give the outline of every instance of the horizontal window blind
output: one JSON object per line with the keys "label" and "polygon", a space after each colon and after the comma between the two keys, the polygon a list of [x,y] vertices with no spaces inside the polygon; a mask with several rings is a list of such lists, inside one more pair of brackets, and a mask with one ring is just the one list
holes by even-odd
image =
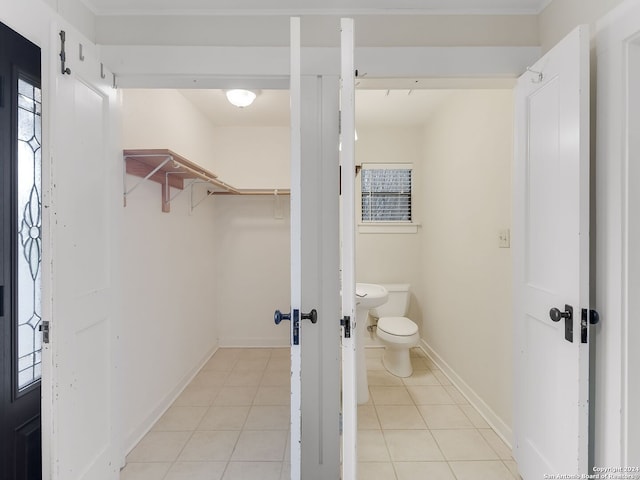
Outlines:
{"label": "horizontal window blind", "polygon": [[411,194],[412,182],[412,168],[367,168],[363,165],[361,173],[362,207],[362,222],[410,222],[412,218]]}

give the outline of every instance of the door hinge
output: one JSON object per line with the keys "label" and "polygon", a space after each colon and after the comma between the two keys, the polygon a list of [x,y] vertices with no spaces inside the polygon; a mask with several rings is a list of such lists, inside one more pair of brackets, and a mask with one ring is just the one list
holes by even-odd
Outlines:
{"label": "door hinge", "polygon": [[344,338],[351,338],[351,321],[349,316],[344,316],[340,321],[340,325],[345,328],[344,329]]}
{"label": "door hinge", "polygon": [[43,332],[42,333],[42,341],[45,345],[50,343],[50,325],[49,321],[42,321],[39,327],[39,331]]}

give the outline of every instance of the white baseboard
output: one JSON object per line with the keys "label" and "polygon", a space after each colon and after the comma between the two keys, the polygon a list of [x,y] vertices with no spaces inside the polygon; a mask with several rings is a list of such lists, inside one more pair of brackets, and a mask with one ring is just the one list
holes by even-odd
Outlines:
{"label": "white baseboard", "polygon": [[248,337],[221,337],[219,340],[219,347],[232,348],[281,348],[290,346],[288,337],[287,339],[280,338],[270,338],[258,337],[254,338]]}
{"label": "white baseboard", "polygon": [[440,356],[437,352],[430,347],[424,339],[421,339],[419,346],[424,352],[438,367],[447,376],[451,382],[465,397],[469,402],[480,414],[501,438],[509,448],[512,448],[512,430],[484,401]]}
{"label": "white baseboard", "polygon": [[139,425],[133,428],[125,435],[123,456],[121,464],[124,466],[126,457],[146,434],[148,433],[153,426],[189,384],[206,363],[220,347],[216,346],[206,354],[198,364],[184,375],[173,389],[157,402],[150,412]]}

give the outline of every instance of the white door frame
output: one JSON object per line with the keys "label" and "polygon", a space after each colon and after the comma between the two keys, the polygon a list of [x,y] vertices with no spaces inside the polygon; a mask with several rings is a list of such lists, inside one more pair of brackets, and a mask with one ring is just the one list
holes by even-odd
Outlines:
{"label": "white door frame", "polygon": [[640,286],[640,269],[637,246],[640,241],[640,232],[638,222],[640,194],[639,147],[637,134],[630,134],[638,129],[638,92],[632,90],[632,80],[638,86],[640,78],[640,0],[627,0],[598,22],[596,42],[598,70],[597,105],[596,205],[597,265],[596,305],[602,318],[597,337],[595,418],[597,442],[594,453],[595,466],[622,466],[637,467],[640,456],[640,433],[636,427],[640,419],[640,385],[635,367],[640,361],[640,353],[637,347],[640,342],[638,290]]}
{"label": "white door frame", "polygon": [[357,480],[357,400],[356,355],[358,339],[356,335],[355,280],[355,135],[355,77],[354,54],[354,19],[344,18],[341,21],[341,82],[340,101],[341,121],[340,134],[341,152],[340,156],[341,178],[341,225],[342,309],[342,320],[348,323],[343,326],[342,341],[342,412],[343,418],[342,451],[343,458],[342,480]]}

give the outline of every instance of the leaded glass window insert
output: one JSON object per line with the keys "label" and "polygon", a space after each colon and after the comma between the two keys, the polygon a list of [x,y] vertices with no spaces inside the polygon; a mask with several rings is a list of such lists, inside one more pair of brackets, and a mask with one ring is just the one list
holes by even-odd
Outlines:
{"label": "leaded glass window insert", "polygon": [[412,169],[410,165],[383,165],[363,164],[361,172],[362,216],[362,222],[412,222]]}
{"label": "leaded glass window insert", "polygon": [[41,162],[41,91],[39,87],[21,77],[18,81],[17,144],[17,260],[17,382],[18,390],[23,390],[39,380],[41,376],[41,363],[42,341],[39,329],[41,322],[41,267],[42,245]]}

